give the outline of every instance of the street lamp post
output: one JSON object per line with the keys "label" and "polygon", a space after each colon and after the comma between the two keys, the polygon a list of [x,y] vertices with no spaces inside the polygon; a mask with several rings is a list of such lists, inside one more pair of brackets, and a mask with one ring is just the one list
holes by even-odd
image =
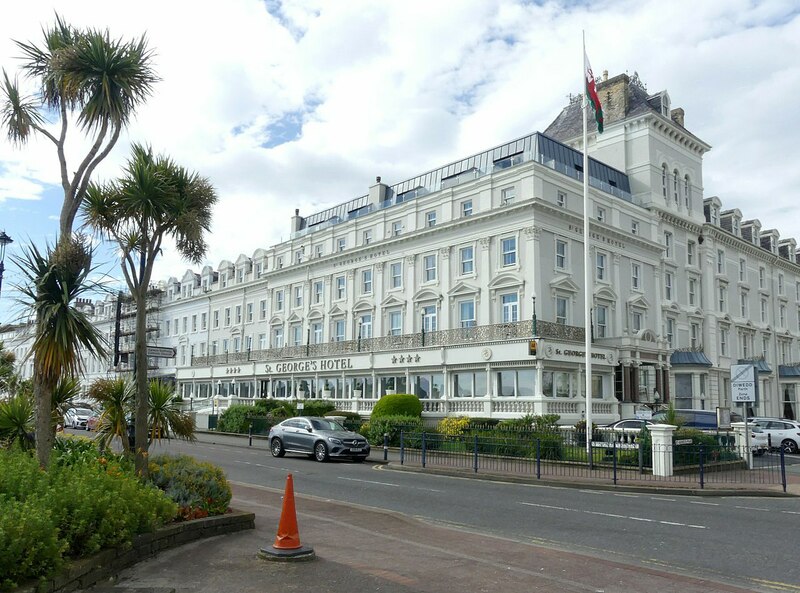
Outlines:
{"label": "street lamp post", "polygon": [[362,327],[362,322],[363,321],[359,320],[358,325],[357,346],[357,351],[360,352],[361,350]]}
{"label": "street lamp post", "polygon": [[13,239],[6,234],[5,231],[0,231],[0,293],[2,289],[2,282],[4,271],[4,262],[6,246],[13,243]]}
{"label": "street lamp post", "polygon": [[532,336],[536,338],[538,334],[537,327],[536,302],[536,297],[532,295]]}

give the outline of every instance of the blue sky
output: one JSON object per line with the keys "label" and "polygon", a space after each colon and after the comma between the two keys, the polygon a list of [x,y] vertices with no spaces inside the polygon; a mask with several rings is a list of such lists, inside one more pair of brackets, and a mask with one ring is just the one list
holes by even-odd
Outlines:
{"label": "blue sky", "polygon": [[[795,215],[800,172],[792,156],[800,128],[795,102],[800,93],[800,19],[796,0],[673,0],[528,2],[520,0],[366,0],[226,1],[222,11],[189,1],[118,3],[95,0],[33,0],[19,4],[0,21],[0,66],[14,74],[19,53],[10,39],[39,41],[42,24],[52,22],[55,8],[74,25],[109,28],[114,36],[148,36],[161,82],[95,177],[99,180],[117,176],[133,141],[144,142],[212,180],[221,195],[209,241],[208,263],[215,265],[288,238],[290,218],[296,207],[305,215],[365,193],[377,174],[391,184],[465,155],[546,127],[582,84],[581,30],[585,30],[588,51],[595,73],[638,73],[650,92],[669,90],[673,106],[685,108],[687,128],[714,147],[704,159],[704,197],[718,195],[726,208],[740,208],[746,218],[759,218],[763,226],[800,239],[800,217]],[[15,239],[10,254],[30,240],[39,244],[54,239],[61,199],[57,163],[51,144],[38,140],[23,148],[12,147],[3,135],[0,139],[0,227]],[[18,274],[8,263],[0,305],[0,323],[12,320],[9,303]],[[155,277],[181,276],[188,266],[166,248]],[[70,146],[69,163],[76,163],[85,147],[76,141]],[[109,249],[98,253],[106,271],[114,272]]]}

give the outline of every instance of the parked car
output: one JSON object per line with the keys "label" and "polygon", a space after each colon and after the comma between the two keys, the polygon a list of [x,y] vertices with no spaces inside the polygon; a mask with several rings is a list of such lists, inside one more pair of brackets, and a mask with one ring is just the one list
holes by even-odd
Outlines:
{"label": "parked car", "polygon": [[87,419],[86,428],[89,431],[96,431],[98,427],[100,419],[100,415],[98,413],[94,413]]}
{"label": "parked car", "polygon": [[642,425],[647,426],[654,424],[653,420],[645,420],[634,418],[627,418],[602,426],[600,432],[603,436],[603,440],[607,442],[628,443],[632,444],[637,442]]}
{"label": "parked car", "polygon": [[[749,426],[750,434],[750,448],[754,455],[762,455],[769,450],[769,441],[767,433],[757,425],[755,426]],[[748,424],[752,424],[750,421]]]}
{"label": "parked car", "polygon": [[76,429],[87,429],[87,421],[93,414],[93,410],[86,408],[71,408],[65,413],[64,420],[64,426]]}
{"label": "parked car", "polygon": [[270,429],[268,437],[271,452],[274,457],[282,457],[287,452],[305,454],[313,457],[321,463],[331,458],[348,458],[361,462],[369,455],[370,446],[365,437],[357,433],[347,430],[335,420],[321,417],[294,417],[283,421]]}
{"label": "parked car", "polygon": [[[718,429],[716,410],[676,409],[675,412],[683,421],[683,427],[710,430],[714,430]],[[653,414],[653,423],[662,423],[665,421],[668,411],[662,410]],[[731,422],[743,422],[743,417],[739,413],[731,411],[730,416]]]}
{"label": "parked car", "polygon": [[792,420],[776,418],[754,417],[747,420],[756,424],[768,437],[773,448],[781,447],[786,453],[797,453],[800,449],[800,422]]}

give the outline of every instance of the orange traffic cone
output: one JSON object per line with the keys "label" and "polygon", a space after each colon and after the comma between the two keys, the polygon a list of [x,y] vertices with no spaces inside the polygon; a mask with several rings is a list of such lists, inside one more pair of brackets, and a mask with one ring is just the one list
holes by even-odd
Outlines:
{"label": "orange traffic cone", "polygon": [[283,498],[281,514],[279,521],[278,529],[274,543],[271,549],[261,548],[259,555],[264,559],[290,561],[305,560],[313,558],[315,554],[312,548],[301,545],[297,523],[292,475],[288,474]]}
{"label": "orange traffic cone", "polygon": [[273,547],[277,549],[289,550],[301,548],[296,516],[292,474],[288,474],[282,505],[282,509],[275,541]]}

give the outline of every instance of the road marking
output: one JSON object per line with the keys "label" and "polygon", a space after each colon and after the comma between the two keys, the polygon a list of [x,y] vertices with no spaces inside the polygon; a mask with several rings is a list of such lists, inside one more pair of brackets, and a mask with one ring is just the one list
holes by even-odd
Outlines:
{"label": "road marking", "polygon": [[366,483],[371,484],[387,486],[394,487],[404,487],[419,490],[430,492],[442,492],[442,490],[429,488],[425,488],[410,486],[404,486],[399,484],[382,482],[370,480],[359,479],[355,478],[351,478],[339,476],[339,479],[343,480]]}
{"label": "road marking", "polygon": [[788,511],[784,510],[779,512],[783,513],[790,514],[800,515],[800,512],[796,511]]}
{"label": "road marking", "polygon": [[795,585],[781,582],[755,578],[752,578],[751,580],[769,588],[778,590],[783,591],[800,591],[800,586]]}
{"label": "road marking", "polygon": [[690,501],[690,504],[702,505],[711,506],[719,506],[719,503],[715,503],[696,501]]}
{"label": "road marking", "polygon": [[629,494],[622,494],[616,493],[613,495],[618,497],[635,498],[639,498],[639,495]]}
{"label": "road marking", "polygon": [[606,493],[607,492],[592,490],[579,490],[579,492],[588,494],[601,495],[605,495]]}
{"label": "road marking", "polygon": [[628,516],[610,513],[606,513],[581,509],[575,509],[550,505],[520,501],[520,504],[528,506],[571,512],[581,512],[587,514],[619,519],[624,519],[636,521],[655,523],[666,525],[692,528],[697,529],[707,529],[706,525],[686,524],[659,520],[648,518],[633,516]]}
{"label": "road marking", "polygon": [[651,500],[667,501],[672,502],[676,502],[676,499],[667,498],[655,497],[651,497],[650,496]]}
{"label": "road marking", "polygon": [[771,510],[770,509],[754,507],[740,506],[735,506],[735,508],[746,510],[752,510],[759,511],[768,512]]}

